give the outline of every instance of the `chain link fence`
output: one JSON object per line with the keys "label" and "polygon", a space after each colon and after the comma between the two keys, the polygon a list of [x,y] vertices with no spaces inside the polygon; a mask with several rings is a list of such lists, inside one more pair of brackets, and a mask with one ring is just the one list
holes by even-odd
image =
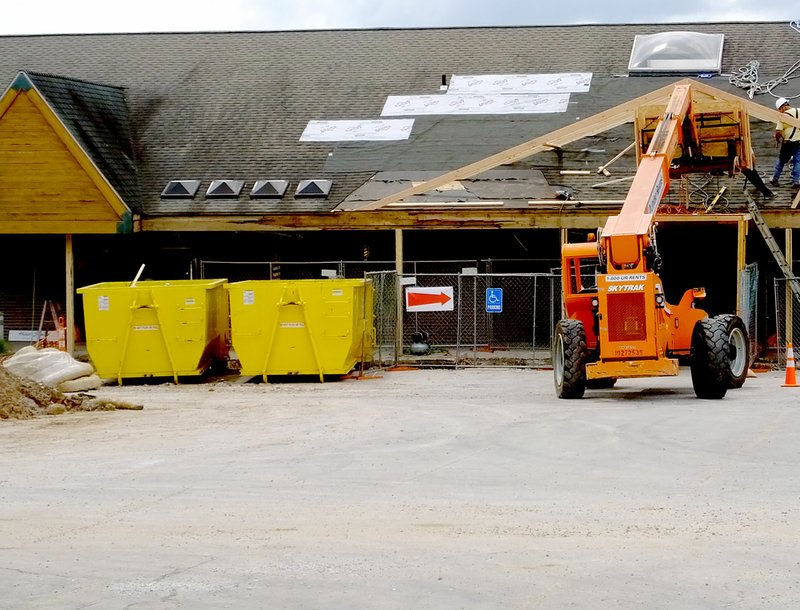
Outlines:
{"label": "chain link fence", "polygon": [[291,280],[318,279],[326,277],[351,278],[362,278],[365,272],[391,268],[394,264],[378,261],[344,261],[340,260],[305,262],[295,261],[229,261],[199,260],[194,262],[192,271],[201,279],[216,278],[225,278],[232,282],[250,280]]}
{"label": "chain link fence", "polygon": [[[378,366],[405,365],[436,367],[514,366],[525,367],[549,365],[552,331],[561,315],[560,297],[561,293],[560,276],[549,274],[468,274],[422,273],[399,276],[394,272],[366,273],[375,290],[374,306],[376,339],[375,362]],[[415,306],[409,293],[425,295],[431,303]]]}
{"label": "chain link fence", "polygon": [[[527,367],[549,365],[552,330],[561,315],[561,279],[558,271],[541,273],[477,273],[482,270],[517,268],[527,266],[551,269],[553,261],[541,259],[527,261],[490,260],[445,260],[404,262],[402,275],[386,270],[396,263],[387,261],[325,261],[303,262],[195,260],[192,266],[192,276],[202,279],[224,277],[230,282],[271,279],[297,280],[327,277],[344,278],[367,278],[374,286],[375,366],[413,365],[434,367],[485,366],[514,366]],[[438,311],[408,311],[405,302],[406,290],[416,288],[446,288],[452,296]],[[490,293],[495,298],[502,294],[502,309],[486,307]]]}
{"label": "chain link fence", "polygon": [[759,324],[759,295],[758,288],[760,279],[758,263],[753,263],[746,266],[739,275],[740,289],[739,315],[748,331],[750,346],[749,363],[753,363],[759,355],[758,339],[760,331]]}
{"label": "chain link fence", "polygon": [[[404,274],[385,270],[395,264],[385,261],[322,261],[310,262],[210,261],[203,260],[194,262],[200,278],[225,277],[231,282],[249,279],[317,279],[323,277],[354,278],[364,277],[372,283],[374,290],[373,306],[375,335],[374,366],[385,367],[402,365],[436,367],[549,366],[552,332],[562,315],[560,269],[551,265],[551,261],[531,261],[531,266],[548,267],[549,273],[494,273],[477,271],[508,266],[499,261],[414,261],[404,263]],[[758,354],[759,318],[758,265],[748,265],[741,275],[739,310],[751,339],[751,363]],[[800,302],[789,308],[787,300],[776,296],[776,318],[779,322],[777,356],[785,364],[786,330],[779,324],[787,319],[787,312],[793,312],[793,335],[796,341],[800,335]],[[408,310],[405,293],[416,289],[443,289],[449,299],[434,311]],[[785,293],[785,282],[776,281],[776,295]],[[595,268],[584,269],[583,277],[593,277]],[[502,298],[502,306],[490,303],[490,299]]]}
{"label": "chain link fence", "polygon": [[[195,279],[225,278],[231,282],[251,280],[284,279],[288,280],[303,279],[317,279],[334,275],[340,278],[356,279],[364,277],[365,273],[383,272],[396,269],[395,261],[356,260],[301,261],[230,261],[197,259],[191,262],[190,278]],[[413,275],[428,273],[462,273],[467,269],[486,274],[497,273],[503,274],[552,269],[559,260],[547,259],[485,259],[479,260],[455,259],[453,260],[429,260],[407,261],[403,263],[403,274]]]}
{"label": "chain link fence", "polygon": [[[773,280],[774,292],[776,331],[774,342],[768,341],[767,349],[775,351],[774,357],[781,369],[786,367],[786,355],[788,344],[793,343],[793,349],[800,339],[800,301],[794,292],[800,293],[800,279],[789,280],[782,278],[777,278]],[[794,284],[794,288],[790,283]]]}

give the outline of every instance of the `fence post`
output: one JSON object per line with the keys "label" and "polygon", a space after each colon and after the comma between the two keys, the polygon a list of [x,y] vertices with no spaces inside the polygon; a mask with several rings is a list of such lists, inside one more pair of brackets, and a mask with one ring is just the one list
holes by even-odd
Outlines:
{"label": "fence post", "polygon": [[403,274],[403,233],[402,229],[395,229],[395,255],[396,277],[395,287],[396,301],[395,356],[395,366],[399,365],[400,357],[402,353],[403,339],[403,289],[401,281]]}
{"label": "fence post", "polygon": [[477,359],[477,319],[478,315],[477,306],[477,276],[473,276],[473,291],[472,323],[473,343],[472,358],[474,363]]}
{"label": "fence post", "polygon": [[457,297],[456,336],[455,370],[457,370],[459,365],[461,349],[461,327],[462,305],[462,284],[461,286],[462,278],[462,274],[457,274],[457,291],[458,299]]}
{"label": "fence post", "polygon": [[533,295],[532,318],[532,359],[535,365],[536,361],[536,340],[537,318],[537,308],[538,300],[537,283],[538,277],[534,275],[533,282]]}

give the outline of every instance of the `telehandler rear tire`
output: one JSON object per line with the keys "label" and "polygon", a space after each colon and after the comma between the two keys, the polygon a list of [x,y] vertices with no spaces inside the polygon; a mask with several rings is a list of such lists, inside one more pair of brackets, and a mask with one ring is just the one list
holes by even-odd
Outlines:
{"label": "telehandler rear tire", "polygon": [[585,331],[583,323],[577,320],[560,320],[557,325],[552,348],[552,356],[556,394],[560,399],[577,399],[583,397],[587,384],[585,367],[588,356]]}
{"label": "telehandler rear tire", "polygon": [[690,362],[690,367],[693,386],[697,397],[703,399],[720,399],[724,397],[731,383],[731,374],[729,354],[729,342],[726,321],[719,318],[706,318],[696,322],[692,335]]}
{"label": "telehandler rear tire", "polygon": [[726,326],[729,342],[729,357],[731,373],[731,377],[729,387],[735,389],[741,388],[747,377],[750,365],[750,341],[746,326],[743,321],[739,316],[732,314],[724,314],[715,317],[723,320]]}

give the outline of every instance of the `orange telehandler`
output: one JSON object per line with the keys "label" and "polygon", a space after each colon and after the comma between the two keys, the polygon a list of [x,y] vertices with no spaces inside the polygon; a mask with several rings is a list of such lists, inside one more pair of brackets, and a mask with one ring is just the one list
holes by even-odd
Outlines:
{"label": "orange telehandler", "polygon": [[594,241],[562,245],[562,275],[564,306],[567,318],[557,322],[552,349],[556,394],[561,398],[581,398],[587,388],[611,388],[618,378],[678,375],[680,357],[689,359],[693,387],[698,398],[717,399],[724,397],[728,389],[742,386],[749,368],[749,336],[741,319],[731,313],[710,318],[696,303],[706,296],[703,288],[688,289],[677,305],[667,303],[659,271],[662,262],[657,248],[654,217],[664,194],[668,191],[670,176],[696,172],[731,172],[738,168],[753,182],[760,180],[752,169],[749,120],[743,108],[729,102],[709,101],[700,96],[693,100],[691,84],[677,84],[662,113],[653,116],[654,108],[642,109],[636,117],[638,168],[619,215],[610,217]]}

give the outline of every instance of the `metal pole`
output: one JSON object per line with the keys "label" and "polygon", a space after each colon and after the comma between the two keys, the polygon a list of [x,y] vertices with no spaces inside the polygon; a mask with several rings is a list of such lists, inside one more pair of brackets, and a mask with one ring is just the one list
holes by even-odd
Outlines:
{"label": "metal pole", "polygon": [[462,301],[462,286],[461,282],[462,278],[461,274],[457,274],[457,291],[458,296],[457,303],[456,348],[455,363],[455,367],[457,370],[460,358],[461,332]]}
{"label": "metal pole", "polygon": [[395,229],[395,256],[396,278],[395,285],[396,307],[395,336],[395,366],[399,365],[400,357],[402,353],[403,341],[403,290],[401,282],[403,271],[403,233],[402,229]]}
{"label": "metal pole", "polygon": [[536,362],[536,330],[537,308],[537,301],[538,303],[537,294],[537,281],[538,277],[534,275],[533,282],[533,305],[532,309],[533,313],[532,326],[532,351],[534,365]]}
{"label": "metal pole", "polygon": [[477,315],[478,317],[477,308],[477,277],[473,277],[473,305],[472,309],[473,313],[473,363],[476,363],[478,359],[477,354]]}

